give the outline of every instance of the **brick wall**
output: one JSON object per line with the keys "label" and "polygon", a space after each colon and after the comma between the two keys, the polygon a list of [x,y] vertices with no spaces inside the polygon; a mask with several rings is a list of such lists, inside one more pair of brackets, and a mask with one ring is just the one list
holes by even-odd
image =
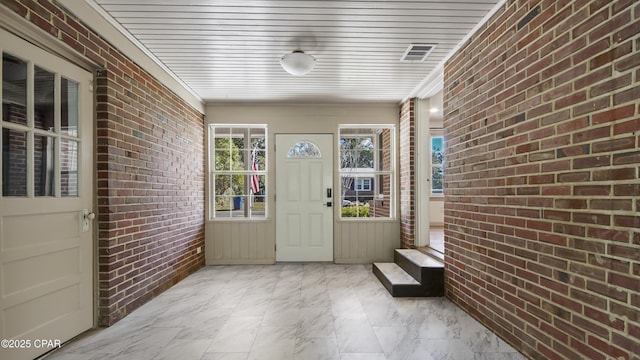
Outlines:
{"label": "brick wall", "polygon": [[99,325],[111,325],[153,297],[204,265],[204,252],[196,255],[196,248],[204,245],[204,120],[203,116],[109,44],[63,9],[49,1],[30,1],[2,0],[4,4],[52,36],[52,41],[63,41],[101,68],[97,73],[94,88],[97,112],[96,122],[97,194],[98,257]]}
{"label": "brick wall", "polygon": [[400,199],[400,213],[399,211],[401,230],[401,248],[413,248],[415,241],[415,181],[414,177],[415,173],[414,150],[415,122],[415,99],[409,99],[401,105],[400,113],[399,132],[399,147],[400,151],[399,158],[399,178],[400,185],[399,189]]}
{"label": "brick wall", "polygon": [[447,142],[445,211],[446,261],[446,295],[532,359],[640,359],[640,65],[640,4],[636,1],[509,1],[445,66],[445,125]]}
{"label": "brick wall", "polygon": [[[370,207],[370,217],[389,217],[391,210],[390,196],[391,192],[391,177],[387,175],[379,175],[374,178],[373,185],[379,192],[379,194],[383,195],[383,199],[374,199],[369,201]],[[392,133],[391,129],[384,128],[378,137],[378,141],[380,141],[380,147],[382,150],[380,156],[380,168],[377,170],[387,170],[392,168],[392,153],[388,151],[391,147],[392,139],[391,140]]]}

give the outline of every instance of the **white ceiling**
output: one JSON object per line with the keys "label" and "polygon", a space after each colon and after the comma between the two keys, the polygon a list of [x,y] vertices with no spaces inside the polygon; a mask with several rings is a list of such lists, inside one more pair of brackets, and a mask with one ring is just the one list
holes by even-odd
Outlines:
{"label": "white ceiling", "polygon": [[[409,97],[426,97],[438,90],[442,80],[442,62],[496,5],[498,0],[421,1],[259,0],[85,0],[151,54],[205,102],[399,102]],[[316,57],[316,66],[311,73],[301,77],[289,75],[279,65],[279,58],[298,48]],[[400,58],[411,43],[435,44],[435,48],[424,62],[401,62]]]}

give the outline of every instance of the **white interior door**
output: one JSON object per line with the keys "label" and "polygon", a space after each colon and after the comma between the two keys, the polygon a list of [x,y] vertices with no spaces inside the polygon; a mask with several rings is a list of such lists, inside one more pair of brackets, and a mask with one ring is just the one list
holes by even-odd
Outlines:
{"label": "white interior door", "polygon": [[329,134],[276,134],[276,261],[333,261],[333,136]]}
{"label": "white interior door", "polygon": [[0,347],[0,359],[31,359],[50,350],[93,326],[93,233],[91,224],[93,201],[93,146],[92,99],[90,88],[91,74],[0,29],[0,50],[2,54],[2,84],[0,88],[3,109],[1,122],[2,166],[2,191],[0,211],[0,339],[10,339]]}

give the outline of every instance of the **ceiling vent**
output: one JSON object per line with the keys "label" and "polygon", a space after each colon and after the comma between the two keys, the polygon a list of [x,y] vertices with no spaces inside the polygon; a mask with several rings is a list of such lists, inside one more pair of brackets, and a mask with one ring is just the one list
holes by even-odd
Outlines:
{"label": "ceiling vent", "polygon": [[423,44],[410,44],[410,45],[402,56],[401,61],[410,61],[408,62],[424,61],[426,58],[435,47],[435,45]]}

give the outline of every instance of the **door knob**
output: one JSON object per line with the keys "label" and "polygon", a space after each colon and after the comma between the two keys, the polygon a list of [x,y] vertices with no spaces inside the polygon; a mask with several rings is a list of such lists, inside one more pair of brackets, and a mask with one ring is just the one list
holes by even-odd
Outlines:
{"label": "door knob", "polygon": [[91,220],[95,219],[95,213],[93,212],[88,212],[90,213],[86,214],[86,218],[89,220]]}

